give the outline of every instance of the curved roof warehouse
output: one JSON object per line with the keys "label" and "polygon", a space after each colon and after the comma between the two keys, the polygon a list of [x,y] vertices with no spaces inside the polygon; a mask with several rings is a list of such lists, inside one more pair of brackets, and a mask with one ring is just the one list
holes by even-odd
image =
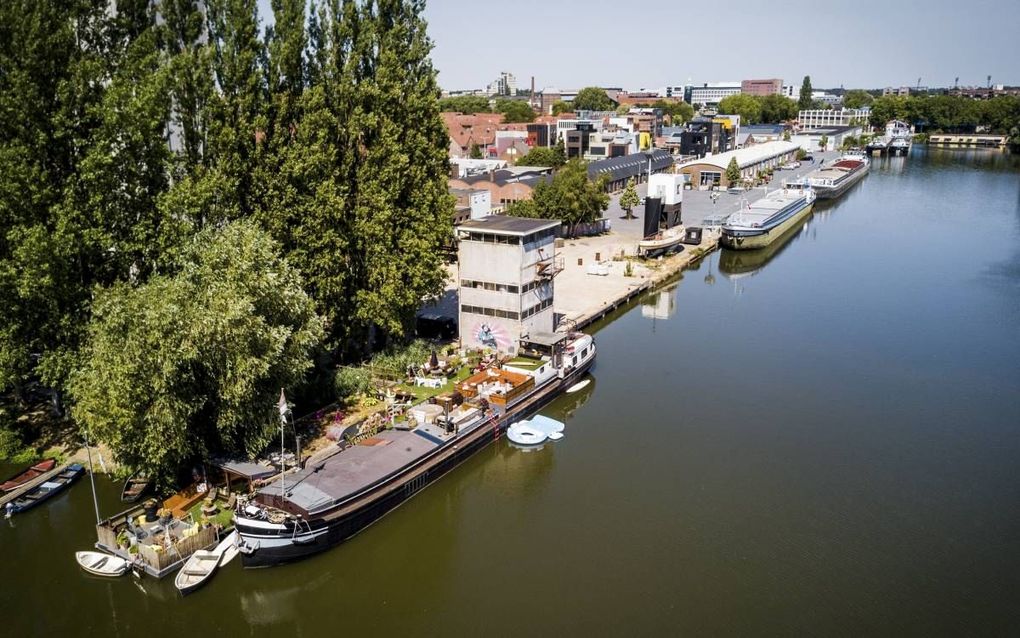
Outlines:
{"label": "curved roof warehouse", "polygon": [[678,169],[681,173],[690,176],[690,183],[697,187],[706,187],[714,185],[725,187],[730,186],[725,174],[730,161],[735,158],[743,179],[751,179],[760,171],[776,167],[794,159],[799,146],[795,143],[783,141],[773,141],[702,158],[681,164]]}

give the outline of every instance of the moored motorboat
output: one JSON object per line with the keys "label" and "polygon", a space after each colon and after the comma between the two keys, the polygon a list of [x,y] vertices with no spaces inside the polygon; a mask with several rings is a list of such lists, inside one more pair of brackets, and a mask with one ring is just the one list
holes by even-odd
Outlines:
{"label": "moored motorboat", "polygon": [[80,551],[75,553],[76,560],[80,567],[89,573],[97,576],[108,577],[118,577],[126,573],[129,567],[129,562],[123,558],[102,552],[92,551]]}
{"label": "moored motorboat", "polygon": [[175,578],[175,585],[182,594],[186,595],[196,590],[204,584],[216,570],[222,557],[217,552],[206,550],[198,550],[190,556],[178,573]]}
{"label": "moored motorboat", "polygon": [[10,492],[29,482],[47,472],[51,471],[56,465],[56,459],[52,458],[48,458],[38,462],[0,484],[0,492]]}
{"label": "moored motorboat", "polygon": [[815,198],[812,188],[794,189],[785,188],[770,193],[752,204],[746,204],[744,208],[730,216],[722,227],[721,243],[728,248],[742,250],[763,248],[777,239],[811,212]]}
{"label": "moored motorboat", "polygon": [[5,514],[8,518],[15,514],[23,512],[36,506],[64,491],[84,473],[84,467],[77,463],[70,465],[55,476],[26,492],[14,500],[5,505]]}
{"label": "moored motorboat", "polygon": [[596,350],[593,338],[582,333],[534,333],[521,338],[514,362],[488,367],[457,383],[454,390],[433,398],[440,410],[424,410],[418,405],[406,411],[417,420],[395,423],[394,429],[384,430],[358,444],[334,451],[331,455],[259,489],[254,498],[235,514],[234,521],[241,538],[240,554],[245,567],[265,567],[293,561],[321,552],[350,538],[506,433],[509,427],[532,414],[583,378],[595,361]]}

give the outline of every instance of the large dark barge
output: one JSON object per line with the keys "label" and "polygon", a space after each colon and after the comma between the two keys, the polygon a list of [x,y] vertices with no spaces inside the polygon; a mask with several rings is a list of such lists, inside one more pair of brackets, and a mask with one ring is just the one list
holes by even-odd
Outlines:
{"label": "large dark barge", "polygon": [[518,364],[486,369],[457,384],[456,391],[439,397],[436,404],[416,406],[408,412],[416,417],[413,424],[382,432],[363,444],[352,446],[260,490],[254,500],[235,515],[243,564],[247,567],[266,567],[297,560],[319,553],[349,539],[460,464],[471,455],[503,436],[510,425],[531,415],[583,377],[595,361],[595,344],[591,336],[578,333],[537,334],[522,340]]}

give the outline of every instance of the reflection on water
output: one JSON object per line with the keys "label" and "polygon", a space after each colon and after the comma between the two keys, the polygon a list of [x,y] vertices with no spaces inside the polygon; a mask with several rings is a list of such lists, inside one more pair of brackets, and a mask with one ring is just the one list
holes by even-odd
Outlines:
{"label": "reflection on water", "polygon": [[754,275],[770,261],[783,252],[796,236],[800,234],[805,228],[814,213],[812,213],[793,226],[765,248],[754,250],[739,250],[721,249],[719,265],[719,271],[731,280]]}
{"label": "reflection on water", "polygon": [[674,283],[648,295],[641,301],[641,313],[643,317],[658,320],[667,320],[673,317],[676,312],[676,299],[675,292],[678,284]]}

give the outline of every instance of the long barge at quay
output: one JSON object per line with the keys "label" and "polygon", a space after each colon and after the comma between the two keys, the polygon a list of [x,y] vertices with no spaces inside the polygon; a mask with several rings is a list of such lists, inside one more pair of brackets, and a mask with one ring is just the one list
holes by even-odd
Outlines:
{"label": "long barge at quay", "polygon": [[729,217],[722,227],[721,243],[727,248],[741,250],[764,248],[781,236],[811,212],[816,195],[811,188],[790,189],[785,188],[772,192]]}
{"label": "long barge at quay", "polygon": [[415,418],[348,448],[260,489],[253,500],[235,514],[234,521],[241,540],[239,546],[245,567],[265,567],[298,560],[321,552],[349,539],[481,449],[501,437],[511,424],[532,414],[582,378],[594,363],[596,350],[593,338],[580,332],[565,333],[536,333],[522,338],[518,356],[509,364],[483,369],[456,385],[455,391],[437,396],[434,404],[420,404],[407,410]]}
{"label": "long barge at quay", "polygon": [[819,168],[809,173],[790,185],[796,187],[809,187],[814,190],[818,199],[834,199],[845,193],[848,189],[863,178],[869,172],[870,162],[863,151],[849,151],[838,160],[826,167]]}

